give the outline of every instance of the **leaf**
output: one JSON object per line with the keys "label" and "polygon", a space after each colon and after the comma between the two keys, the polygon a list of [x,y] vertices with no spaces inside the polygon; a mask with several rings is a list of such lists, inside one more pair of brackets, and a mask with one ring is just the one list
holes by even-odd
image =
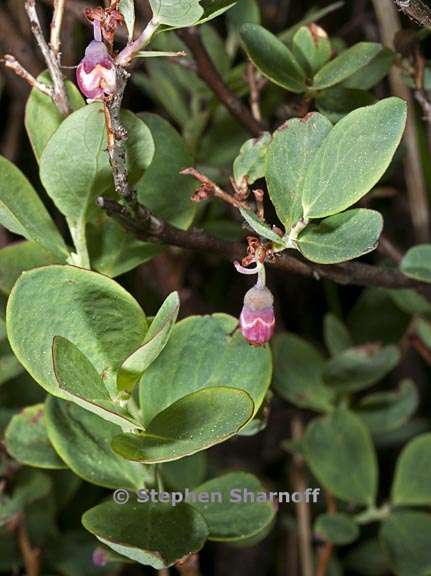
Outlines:
{"label": "leaf", "polygon": [[348,210],[325,219],[318,224],[309,224],[300,235],[296,242],[299,250],[307,259],[320,264],[333,264],[354,259],[370,252],[376,248],[383,229],[383,219],[380,213],[373,210],[361,209]]}
{"label": "leaf", "polygon": [[406,103],[398,98],[387,98],[372,106],[355,110],[340,121],[331,131],[309,165],[305,178],[302,199],[305,218],[322,218],[343,211],[355,203],[377,183],[389,165],[402,136],[406,119]]}
{"label": "leaf", "polygon": [[145,424],[149,423],[155,415],[186,395],[206,387],[227,386],[247,391],[253,400],[256,413],[265,397],[271,378],[271,358],[269,347],[255,348],[249,346],[237,329],[238,324],[235,318],[222,314],[212,316],[190,317],[177,323],[166,346],[160,355],[145,371],[140,384],[140,402]]}
{"label": "leaf", "polygon": [[126,359],[119,370],[117,377],[117,389],[121,391],[125,390],[131,392],[143,373],[149,366],[159,355],[166,345],[170,337],[178,315],[180,303],[178,292],[172,292],[166,299],[153,320],[145,337],[143,344]]}
{"label": "leaf", "polygon": [[221,15],[222,14],[237,3],[237,0],[200,0],[200,3],[204,11],[203,15],[199,22],[201,24]]}
{"label": "leaf", "polygon": [[[59,111],[52,99],[38,90],[37,88],[33,88],[27,101],[25,113],[25,127],[37,161],[39,161],[43,152],[51,137],[65,118]],[[77,87],[67,79],[65,83],[70,105],[73,112],[85,106],[85,102]],[[38,80],[46,84],[53,85],[49,73],[46,71],[38,76]]]}
{"label": "leaf", "polygon": [[[266,533],[267,528],[272,524],[276,513],[276,505],[269,501],[268,493],[257,478],[251,474],[240,472],[232,472],[210,480],[201,485],[193,491],[197,498],[192,504],[203,516],[209,528],[209,540],[235,543],[239,543]],[[215,495],[212,502],[210,496]]]}
{"label": "leaf", "polygon": [[23,368],[11,351],[10,347],[6,339],[5,341],[0,341],[0,385],[18,376],[23,373]]}
{"label": "leaf", "polygon": [[140,426],[128,413],[125,409],[113,401],[101,377],[86,356],[68,340],[59,336],[55,336],[52,345],[52,353],[54,373],[61,391],[64,392],[65,398],[108,421],[123,427]]}
{"label": "leaf", "polygon": [[204,13],[204,8],[200,5],[199,0],[149,0],[150,5],[153,13],[153,18],[160,24],[176,27],[185,27],[194,25],[200,20]]}
{"label": "leaf", "polygon": [[332,125],[325,117],[318,113],[312,113],[301,119],[291,119],[274,132],[272,141],[269,147],[265,175],[271,200],[281,221],[288,230],[302,218],[302,194],[305,176],[309,166],[322,143],[331,131]]}
{"label": "leaf", "polygon": [[264,238],[271,240],[275,245],[283,246],[283,238],[280,236],[263,221],[252,211],[244,208],[240,208],[240,212],[243,217],[252,229],[258,234]]}
{"label": "leaf", "polygon": [[119,9],[123,16],[125,24],[127,28],[128,32],[128,37],[129,43],[133,38],[134,27],[135,21],[135,11],[134,0],[120,0]]}
{"label": "leaf", "polygon": [[347,328],[342,321],[338,319],[335,315],[329,313],[324,316],[324,340],[327,348],[331,355],[331,356],[335,356],[343,352],[349,348],[353,347],[353,341]]}
{"label": "leaf", "polygon": [[238,187],[251,185],[259,179],[264,177],[265,173],[265,167],[267,151],[272,138],[271,133],[265,132],[258,138],[254,138],[246,141],[242,146],[239,154],[235,160],[233,166],[233,173],[235,181]]}
{"label": "leaf", "polygon": [[24,271],[39,267],[48,265],[65,263],[65,259],[57,257],[38,244],[30,241],[21,241],[9,245],[4,248],[0,249],[0,291],[7,295],[10,293],[16,281]]}
{"label": "leaf", "polygon": [[401,271],[407,276],[420,281],[431,282],[431,244],[425,244],[421,245],[415,246],[408,251],[401,262],[400,267]]}
{"label": "leaf", "polygon": [[27,406],[12,418],[5,432],[5,440],[7,451],[14,459],[23,464],[40,468],[55,469],[65,468],[65,464],[60,459],[49,441],[46,427],[43,403],[31,406]]}
{"label": "leaf", "polygon": [[303,62],[306,68],[313,74],[323,67],[331,57],[332,48],[330,40],[324,30],[315,24],[307,26],[302,26],[294,33],[292,41],[294,54],[299,62]]}
{"label": "leaf", "polygon": [[376,496],[377,486],[377,465],[376,456],[369,432],[361,420],[350,411],[343,409],[337,409],[331,414],[315,420],[307,427],[303,442],[305,460],[313,473],[326,489],[332,492],[337,498],[358,504],[373,505]]}
{"label": "leaf", "polygon": [[7,312],[8,335],[12,349],[21,363],[39,384],[52,394],[61,394],[54,375],[50,350],[54,336],[64,336],[84,352],[99,374],[105,376],[105,382],[109,390],[116,391],[116,372],[126,357],[143,342],[147,329],[146,317],[139,305],[129,293],[111,279],[93,272],[70,266],[48,266],[23,273],[17,282],[9,298]]}
{"label": "leaf", "polygon": [[[49,141],[42,155],[40,165],[40,176],[45,189],[59,210],[66,216],[78,252],[85,252],[85,230],[87,222],[95,217],[97,209],[95,202],[97,196],[105,194],[113,190],[113,179],[107,152],[105,120],[101,103],[93,103],[71,114],[61,125]],[[128,134],[126,149],[129,172],[129,180],[132,187],[142,176],[144,171],[150,164],[155,150],[151,134],[145,123],[130,111],[123,111],[122,119]]]}
{"label": "leaf", "polygon": [[319,515],[313,527],[313,532],[323,539],[336,545],[345,545],[350,544],[356,540],[359,536],[359,529],[357,525],[350,516],[344,513],[336,513],[334,514],[323,514]]}
{"label": "leaf", "polygon": [[400,360],[400,352],[397,346],[390,345],[382,348],[378,347],[362,347],[352,348],[345,351],[328,361],[323,373],[324,381],[333,389],[343,392],[352,392],[361,390],[370,386],[376,383],[382,379],[391,371],[396,367]]}
{"label": "leaf", "polygon": [[403,449],[398,459],[392,487],[392,500],[395,506],[429,506],[431,502],[431,487],[429,479],[429,471],[431,459],[431,433],[427,433],[416,437],[407,444]]}
{"label": "leaf", "polygon": [[254,406],[252,399],[246,391],[229,387],[216,386],[204,388],[186,396],[175,402],[152,419],[144,432],[139,434],[126,433],[115,437],[112,442],[112,449],[124,458],[151,464],[175,460],[188,456],[222,442],[235,435],[253,416]]}
{"label": "leaf", "polygon": [[162,247],[153,243],[145,242],[138,240],[132,232],[126,230],[119,224],[110,218],[106,218],[103,222],[90,222],[87,227],[87,239],[91,265],[91,268],[112,278],[124,274],[157,255],[162,251]]}
{"label": "leaf", "polygon": [[347,79],[343,84],[346,88],[354,89],[367,90],[372,88],[382,80],[389,72],[396,58],[396,55],[394,51],[386,47],[384,47],[369,63]]}
{"label": "leaf", "polygon": [[297,93],[301,93],[305,91],[305,75],[289,48],[275,36],[260,25],[247,23],[243,25],[240,31],[241,37],[249,57],[262,74],[274,83],[291,92]]}
{"label": "leaf", "polygon": [[164,481],[169,487],[175,490],[182,490],[194,488],[200,484],[205,480],[207,469],[207,456],[206,452],[202,451],[176,461],[167,462],[160,464],[160,471]]}
{"label": "leaf", "polygon": [[380,539],[388,557],[392,570],[399,576],[429,576],[431,569],[431,550],[429,544],[431,537],[431,515],[420,512],[396,511],[391,513],[388,519],[383,522],[380,534]]}
{"label": "leaf", "polygon": [[321,90],[340,83],[351,76],[360,69],[367,65],[378,54],[382,51],[383,47],[381,44],[369,42],[359,42],[352,47],[346,50],[339,55],[320,69],[313,79],[313,90]]}
{"label": "leaf", "polygon": [[117,435],[120,430],[117,426],[104,420],[71,402],[67,402],[48,395],[45,405],[45,416],[49,440],[61,458],[74,473],[90,483],[112,489],[121,488],[133,490],[143,488],[145,481],[145,468],[138,464],[129,462],[118,456],[113,452],[110,445],[113,437]]}
{"label": "leaf", "polygon": [[355,410],[356,414],[364,421],[372,434],[380,434],[389,432],[397,429],[407,422],[416,410],[419,402],[418,392],[413,382],[409,380],[403,380],[400,384],[399,390],[391,392],[377,392],[361,399],[360,403]]}
{"label": "leaf", "polygon": [[374,538],[376,537],[366,540],[355,546],[353,550],[346,555],[344,564],[347,570],[354,570],[354,573],[362,574],[365,576],[385,576],[390,572],[390,568],[384,552],[377,539]]}
{"label": "leaf", "polygon": [[326,116],[329,120],[335,124],[352,111],[358,108],[375,104],[376,100],[375,96],[371,93],[358,89],[351,89],[340,86],[335,86],[321,92],[316,98],[316,106],[319,111]]}
{"label": "leaf", "polygon": [[0,155],[0,172],[2,176],[0,182],[0,224],[15,234],[22,236],[39,244],[60,258],[66,257],[69,253],[65,244],[41,200],[30,183],[20,170],[5,158]]}
{"label": "leaf", "polygon": [[276,336],[273,342],[274,361],[275,367],[273,381],[274,389],[285,399],[299,407],[326,412],[332,409],[335,398],[334,392],[324,384],[322,377],[324,359],[318,350],[305,340],[292,333],[284,333]]}
{"label": "leaf", "polygon": [[89,510],[83,515],[82,520],[84,527],[96,536],[100,541],[119,553],[141,564],[149,565],[158,570],[171,565],[188,555],[197,552],[203,547],[208,535],[208,529],[204,520],[199,512],[186,503],[181,503],[174,507],[168,504],[150,502],[145,505],[131,502],[121,506],[113,502],[105,502]]}
{"label": "leaf", "polygon": [[196,188],[196,182],[192,177],[179,174],[181,170],[194,164],[194,160],[186,147],[184,141],[175,129],[164,119],[154,114],[145,113],[141,115],[151,132],[155,145],[155,151],[152,163],[137,186],[138,200],[158,216],[162,217],[170,223],[183,229],[188,228],[192,222],[195,214],[197,205],[190,199]]}
{"label": "leaf", "polygon": [[412,315],[423,315],[427,317],[431,317],[431,304],[425,297],[414,290],[410,289],[392,289],[386,291],[386,293],[396,305],[401,310],[407,314]]}

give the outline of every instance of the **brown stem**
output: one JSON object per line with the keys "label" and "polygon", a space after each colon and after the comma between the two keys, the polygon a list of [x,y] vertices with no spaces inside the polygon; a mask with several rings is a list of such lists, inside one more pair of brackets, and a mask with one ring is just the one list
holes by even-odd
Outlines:
{"label": "brown stem", "polygon": [[[182,230],[171,225],[153,214],[143,206],[138,205],[137,214],[132,214],[128,208],[109,198],[99,197],[97,203],[102,208],[125,228],[135,234],[139,239],[183,248],[191,250],[217,254],[231,261],[240,260],[244,257],[246,247],[240,242],[231,242],[215,238],[203,231],[196,229]],[[352,262],[330,265],[322,265],[303,261],[285,252],[276,256],[273,262],[267,263],[272,267],[289,272],[316,279],[327,279],[343,285],[351,284],[370,287],[381,287],[393,289],[406,288],[417,290],[431,301],[431,288],[428,284],[416,281],[405,276],[397,269],[379,267],[360,263]]]}
{"label": "brown stem", "polygon": [[53,99],[59,110],[66,117],[70,112],[70,108],[63,75],[61,71],[58,55],[50,48],[43,34],[37,13],[36,8],[35,0],[26,0],[25,7],[27,14],[29,18],[32,32],[38,44],[46,63],[53,83]]}
{"label": "brown stem", "polygon": [[[411,92],[401,78],[401,71],[393,67],[390,74],[390,80],[392,91],[394,95],[406,100],[409,111],[404,138],[406,150],[405,161],[405,175],[411,215],[417,240],[421,242],[427,242],[430,237],[430,219],[428,203],[428,197],[422,168],[418,142],[418,137],[414,114],[415,107]],[[400,21],[393,0],[373,0],[374,9],[377,16],[383,42],[385,45],[393,48],[395,35],[401,28]]]}
{"label": "brown stem", "polygon": [[6,67],[14,71],[16,75],[22,78],[32,87],[36,88],[43,93],[51,98],[54,98],[54,92],[53,88],[49,86],[44,83],[39,81],[33,76],[17,61],[15,57],[9,54],[5,54],[3,58],[0,59],[0,62],[3,62]]}
{"label": "brown stem", "polygon": [[260,95],[261,87],[264,83],[260,83],[257,77],[257,73],[256,69],[250,61],[247,65],[247,79],[250,89],[250,106],[252,114],[256,121],[260,123],[262,122],[262,116],[260,106]]}
{"label": "brown stem", "polygon": [[195,196],[195,200],[199,201],[207,198],[212,195],[218,198],[238,209],[241,208],[247,209],[249,208],[248,204],[234,197],[223,190],[215,183],[194,167],[189,167],[182,170],[179,174],[192,176],[202,184],[202,193],[198,191]]}
{"label": "brown stem", "polygon": [[21,519],[18,526],[17,531],[18,542],[25,566],[27,576],[39,576],[40,570],[40,550],[32,548],[28,535],[24,519]]}
{"label": "brown stem", "polygon": [[130,75],[122,66],[116,66],[116,90],[112,97],[107,98],[105,102],[105,113],[108,143],[108,153],[113,174],[115,189],[119,196],[130,200],[132,196],[128,181],[128,169],[126,157],[125,143],[128,137],[127,131],[123,126],[121,120],[121,106],[127,81]]}
{"label": "brown stem", "polygon": [[236,95],[227,87],[215,66],[201,40],[198,28],[191,27],[177,30],[177,34],[189,49],[193,56],[196,63],[198,75],[214,93],[220,101],[241,124],[253,135],[257,138],[264,130],[264,126],[258,121],[253,116],[249,110]]}
{"label": "brown stem", "polygon": [[[309,505],[304,498],[296,504],[296,511],[298,523],[298,529],[299,549],[301,561],[302,576],[313,576],[314,571],[313,566],[312,534],[311,527],[311,515]],[[299,493],[304,494],[307,488],[307,483],[305,477],[305,466],[302,456],[295,454],[293,458],[292,481],[294,490]],[[302,421],[299,416],[294,416],[291,423],[292,437],[293,441],[301,442],[304,430]]]}
{"label": "brown stem", "polygon": [[192,554],[176,564],[175,567],[181,576],[200,576],[199,558],[199,554]]}
{"label": "brown stem", "polygon": [[[321,548],[319,552],[317,568],[316,572],[316,576],[326,576],[328,570],[329,564],[334,548],[333,544],[327,541]],[[326,491],[326,510],[328,514],[335,514],[337,511],[336,501],[334,497],[330,492]]]}

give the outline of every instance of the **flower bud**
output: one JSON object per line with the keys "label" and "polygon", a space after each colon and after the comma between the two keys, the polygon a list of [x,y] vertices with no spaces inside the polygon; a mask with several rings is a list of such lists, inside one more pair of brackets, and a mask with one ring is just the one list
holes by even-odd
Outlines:
{"label": "flower bud", "polygon": [[86,48],[85,55],[78,67],[76,74],[78,86],[87,99],[92,100],[103,100],[104,95],[110,95],[115,91],[116,83],[116,73],[113,59],[110,55],[106,46],[102,41],[94,40]]}
{"label": "flower bud", "polygon": [[106,550],[100,547],[96,547],[98,548],[95,548],[92,555],[92,559],[94,566],[101,567],[105,567],[108,562],[108,556]]}
{"label": "flower bud", "polygon": [[246,340],[254,346],[261,346],[267,343],[272,337],[274,333],[275,323],[275,318],[273,304],[273,296],[269,289],[265,286],[259,286],[257,285],[249,290],[245,295],[244,300],[244,305],[240,317],[240,330]]}

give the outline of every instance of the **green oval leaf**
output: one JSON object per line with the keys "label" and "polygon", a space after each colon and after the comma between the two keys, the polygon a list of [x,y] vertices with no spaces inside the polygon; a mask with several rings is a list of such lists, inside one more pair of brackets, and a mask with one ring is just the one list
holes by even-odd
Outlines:
{"label": "green oval leaf", "polygon": [[370,62],[382,51],[383,47],[381,44],[369,42],[359,42],[350,48],[341,53],[341,54],[321,68],[314,78],[313,83],[313,89],[320,90],[337,84],[347,79]]}
{"label": "green oval leaf", "polygon": [[301,119],[290,119],[273,133],[273,138],[268,150],[267,162],[265,175],[271,200],[281,221],[288,230],[299,221],[303,214],[302,207],[302,192],[306,173],[311,162],[322,143],[332,129],[332,124],[323,115],[314,112]]}
{"label": "green oval leaf", "polygon": [[159,24],[163,24],[174,27],[185,27],[190,26],[198,22],[204,14],[204,9],[200,4],[199,0],[149,0],[150,5],[153,13],[153,17]]}
{"label": "green oval leaf", "polygon": [[343,322],[334,315],[329,313],[324,316],[324,338],[325,344],[332,357],[335,356],[354,346],[353,340],[347,328]]}
{"label": "green oval leaf", "polygon": [[151,324],[143,342],[142,346],[132,353],[125,361],[122,365],[118,373],[117,380],[117,387],[119,391],[125,390],[131,392],[143,373],[149,366],[159,355],[166,345],[170,337],[178,315],[180,303],[178,292],[173,292],[165,300]]}
{"label": "green oval leaf", "polygon": [[267,151],[272,138],[268,132],[264,132],[259,138],[254,138],[246,141],[241,147],[239,154],[236,158],[233,165],[233,176],[238,187],[245,186],[253,184],[257,180],[264,177]]}
{"label": "green oval leaf", "polygon": [[248,391],[254,403],[256,412],[262,403],[270,383],[272,366],[270,348],[251,348],[236,328],[238,324],[236,319],[227,315],[218,314],[212,316],[190,317],[177,323],[173,329],[171,338],[159,356],[145,371],[140,384],[140,403],[145,423],[150,422],[153,417],[176,401],[190,393],[206,387],[226,386]]}
{"label": "green oval leaf", "polygon": [[217,386],[204,388],[186,396],[175,402],[155,417],[150,423],[144,432],[139,434],[122,434],[114,438],[112,442],[112,449],[125,458],[150,464],[161,462],[166,462],[179,459],[224,441],[236,434],[253,417],[254,405],[248,393],[243,390],[227,387]]}
{"label": "green oval leaf", "polygon": [[104,383],[102,378],[88,359],[78,348],[65,338],[56,335],[53,340],[52,353],[54,373],[60,388],[64,394],[65,398],[90,411],[104,419],[120,426],[141,426],[120,405],[112,400],[107,388]]}
{"label": "green oval leaf", "polygon": [[262,237],[271,240],[274,244],[283,247],[283,238],[280,236],[256,215],[256,213],[248,209],[240,208],[240,212],[243,217],[250,227],[258,234]]}
{"label": "green oval leaf", "polygon": [[363,420],[372,434],[380,434],[390,432],[398,429],[406,423],[416,410],[419,402],[418,392],[413,382],[409,380],[403,380],[400,384],[399,390],[388,392],[377,392],[361,399],[358,405],[355,409],[356,414]]}
{"label": "green oval leaf", "polygon": [[127,28],[128,34],[128,39],[130,42],[133,38],[135,19],[135,11],[134,0],[120,0],[119,9],[123,16],[125,24]]}
{"label": "green oval leaf", "polygon": [[329,360],[324,370],[323,376],[326,383],[334,389],[344,392],[352,392],[361,390],[374,384],[383,378],[396,367],[400,360],[400,352],[397,346],[390,345],[382,348],[376,347],[361,347],[349,349]]}
{"label": "green oval leaf", "polygon": [[164,482],[171,488],[175,490],[184,490],[187,488],[191,489],[202,483],[205,479],[207,471],[207,453],[202,451],[175,461],[167,462],[160,464],[160,469]]}
{"label": "green oval leaf", "polygon": [[388,519],[383,523],[380,533],[380,539],[387,555],[391,566],[397,576],[428,576],[431,571],[431,549],[429,545],[431,538],[431,515],[420,512],[397,511],[392,513]]}
{"label": "green oval leaf", "polygon": [[45,404],[45,414],[48,436],[50,441],[61,458],[74,473],[90,483],[109,488],[139,489],[144,487],[146,478],[145,468],[139,464],[126,461],[111,450],[111,440],[121,431],[119,427],[104,420],[73,403],[49,396]]}
{"label": "green oval leaf", "polygon": [[5,432],[5,441],[8,452],[11,456],[19,462],[26,465],[50,469],[61,469],[66,467],[53,448],[49,440],[46,427],[43,403],[23,408],[20,413],[15,415],[10,422]]}
{"label": "green oval leaf", "polygon": [[208,529],[204,520],[199,512],[186,503],[182,503],[174,507],[169,504],[151,503],[140,504],[131,502],[124,505],[119,505],[113,502],[105,502],[87,511],[82,518],[82,522],[85,528],[92,533],[102,542],[117,552],[141,564],[148,565],[156,569],[161,569],[171,565],[189,554],[198,552],[203,546],[208,534]]}
{"label": "green oval leaf", "polygon": [[[181,175],[180,171],[194,164],[194,160],[187,148],[183,139],[167,120],[154,114],[146,113],[141,115],[151,131],[155,145],[154,157],[144,176],[137,185],[138,200],[157,215],[162,217],[170,223],[184,229],[188,228],[192,222],[198,205],[192,201],[191,197],[196,189],[196,182],[192,177]],[[162,195],[159,190],[165,191]]]}
{"label": "green oval leaf", "polygon": [[357,109],[346,116],[333,128],[317,152],[308,169],[305,177],[302,200],[305,218],[322,218],[343,211],[355,203],[371,189],[380,179],[388,167],[399,144],[405,127],[407,110],[406,103],[398,98],[387,98],[372,106]]}
{"label": "green oval leaf", "polygon": [[[37,161],[39,161],[42,154],[49,140],[62,122],[64,118],[51,98],[41,92],[37,88],[33,88],[27,101],[25,113],[25,127]],[[65,84],[71,108],[75,111],[83,107],[85,102],[77,87],[71,81],[66,81]],[[52,84],[49,73],[46,71],[38,76],[38,80],[52,86]]]}
{"label": "green oval leaf", "polygon": [[324,384],[323,379],[324,358],[318,350],[305,340],[292,333],[284,333],[276,336],[273,342],[274,360],[275,365],[273,383],[275,390],[284,398],[299,407],[326,412],[332,409],[336,393]]}
{"label": "green oval leaf", "polygon": [[59,258],[38,244],[30,241],[21,241],[7,246],[4,248],[0,249],[0,291],[7,295],[10,293],[15,283],[23,272],[35,268],[48,265],[65,263],[65,258]]}
{"label": "green oval leaf", "polygon": [[52,368],[51,349],[53,336],[64,336],[83,351],[100,375],[104,377],[109,390],[116,391],[116,373],[125,358],[143,342],[147,329],[146,317],[139,305],[129,293],[111,279],[93,272],[70,266],[48,266],[23,273],[16,283],[8,301],[7,314],[8,334],[11,346],[18,359],[38,383],[50,393],[61,394]]}
{"label": "green oval leaf", "polygon": [[[112,171],[108,160],[105,120],[101,103],[93,103],[73,113],[65,119],[49,141],[42,155],[40,165],[40,176],[45,189],[57,207],[67,218],[76,247],[81,252],[86,250],[85,230],[87,221],[94,219],[97,209],[95,202],[97,196],[113,190]],[[123,110],[122,119],[128,134],[126,146],[130,184],[134,185],[142,176],[152,159],[154,151],[154,145],[151,134],[144,122],[131,112]]]}
{"label": "green oval leaf", "polygon": [[431,505],[431,486],[429,474],[431,459],[431,433],[426,433],[415,438],[404,447],[398,459],[392,487],[392,500],[395,505],[400,505],[407,506],[412,505],[416,506],[420,505],[427,506]]}
{"label": "green oval leaf", "polygon": [[[266,536],[268,527],[272,524],[276,513],[276,504],[269,501],[268,493],[257,478],[251,474],[240,472],[232,472],[210,480],[201,485],[193,491],[196,495],[200,494],[202,499],[193,503],[193,507],[200,511],[209,528],[209,540],[228,542],[242,542],[261,535]],[[216,502],[208,498],[208,502],[203,501],[203,494],[208,495],[220,494]]]}
{"label": "green oval leaf", "polygon": [[313,528],[313,531],[320,537],[336,545],[345,545],[350,544],[356,540],[359,536],[359,528],[352,518],[346,514],[342,513],[337,513],[335,514],[322,514],[317,518]]}
{"label": "green oval leaf", "polygon": [[348,210],[325,219],[318,224],[309,224],[300,235],[296,243],[299,250],[310,261],[322,264],[331,264],[343,262],[357,258],[374,250],[377,245],[383,229],[383,219],[380,213],[373,210],[359,209]]}
{"label": "green oval leaf", "polygon": [[350,411],[343,409],[337,409],[331,414],[315,420],[308,426],[303,440],[304,456],[313,473],[322,485],[340,499],[353,502],[359,504],[372,505],[375,500],[377,488],[377,465],[376,456],[369,432],[361,420]]}
{"label": "green oval leaf", "polygon": [[305,91],[305,75],[289,48],[274,35],[261,26],[256,24],[244,24],[241,28],[240,33],[249,57],[263,75],[276,84],[294,93],[301,93]]}
{"label": "green oval leaf", "polygon": [[431,244],[425,244],[421,245],[415,246],[408,251],[401,262],[400,267],[401,271],[407,276],[420,281],[431,282]]}
{"label": "green oval leaf", "polygon": [[66,257],[69,252],[62,238],[45,207],[31,184],[18,168],[5,158],[0,155],[0,172],[2,176],[0,180],[0,224],[15,234],[22,236],[39,244],[58,257]]}

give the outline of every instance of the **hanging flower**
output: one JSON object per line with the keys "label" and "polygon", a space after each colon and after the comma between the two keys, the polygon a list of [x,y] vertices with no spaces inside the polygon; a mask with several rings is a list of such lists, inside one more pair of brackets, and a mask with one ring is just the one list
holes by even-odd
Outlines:
{"label": "hanging flower", "polygon": [[249,269],[242,266],[236,261],[235,266],[238,272],[245,274],[258,274],[258,279],[256,285],[245,294],[243,307],[240,316],[240,330],[246,340],[253,346],[261,346],[267,343],[273,337],[275,326],[275,319],[273,303],[274,300],[271,291],[266,287],[265,280],[265,272],[264,265],[258,261],[255,268]]}
{"label": "hanging flower", "polygon": [[102,40],[100,26],[100,22],[94,21],[94,40],[90,42],[85,51],[85,55],[78,67],[76,74],[78,86],[86,98],[91,101],[98,100],[103,100],[104,96],[112,94],[115,90],[116,86],[116,72],[114,62],[106,46]]}

